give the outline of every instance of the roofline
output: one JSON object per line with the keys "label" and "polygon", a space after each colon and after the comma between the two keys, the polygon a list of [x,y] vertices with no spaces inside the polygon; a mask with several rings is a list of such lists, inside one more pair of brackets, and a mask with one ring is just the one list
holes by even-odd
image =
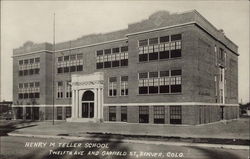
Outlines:
{"label": "roofline", "polygon": [[[137,32],[126,34],[125,33],[126,38],[118,39],[114,40],[106,41],[103,42],[86,45],[84,45],[72,48],[68,48],[59,50],[56,50],[55,53],[58,52],[62,51],[66,51],[83,48],[90,47],[94,46],[99,45],[110,43],[127,40],[129,35],[130,36],[131,36],[145,33],[157,31],[161,30],[168,29],[176,27],[180,27],[194,24],[196,25],[213,38],[231,51],[238,56],[239,56],[239,53],[236,52],[231,49],[225,44],[221,41],[215,37],[204,28],[195,21],[192,21],[190,22],[179,24],[157,28],[149,30]],[[214,26],[205,18],[197,11],[195,10],[190,10],[192,11],[188,11],[180,13],[179,14],[187,13],[192,12],[194,12],[204,20],[214,29],[217,31],[219,30]],[[27,53],[17,55],[13,55],[13,57],[25,55],[29,55],[30,54],[44,52],[44,51],[48,52],[53,53],[53,51],[45,50],[41,50],[43,51],[39,51]],[[228,40],[238,48],[238,46],[230,40],[224,35],[227,40]]]}
{"label": "roofline", "polygon": [[120,41],[124,41],[128,39],[129,38],[121,38],[123,39],[119,39],[107,41],[103,42],[97,43],[87,45],[77,46],[79,47],[69,48],[65,49],[57,50],[54,52],[66,51],[77,49],[83,48],[90,47],[98,45],[101,45],[111,43]]}
{"label": "roofline", "polygon": [[225,47],[230,50],[230,51],[238,56],[240,55],[240,54],[236,52],[231,49],[225,44],[221,41],[215,37],[207,31],[205,30],[207,29],[205,29],[197,23],[194,24],[198,26],[197,27],[201,28],[202,30],[213,38],[220,43]]}
{"label": "roofline", "polygon": [[187,25],[194,24],[195,22],[196,21],[191,21],[191,22],[179,24],[168,26],[163,27],[149,30],[137,32],[131,33],[130,34],[126,34],[126,36],[130,36],[140,34],[151,32],[162,30],[168,29],[176,27],[179,27]]}
{"label": "roofline", "polygon": [[[227,104],[219,103],[215,103],[197,102],[157,102],[159,103],[155,102],[157,103],[104,103],[103,105],[104,107],[111,106],[125,106],[123,105],[130,106],[139,106],[144,105],[144,106],[161,105],[166,105],[171,106],[175,105],[188,106],[200,106],[198,105],[207,106],[233,106],[231,107],[237,106],[238,108],[239,104],[237,103],[225,103]],[[13,104],[12,107],[29,107],[34,105],[27,105]],[[41,105],[36,105],[35,106],[42,107],[49,107],[53,105],[47,104],[39,104]],[[64,107],[73,106],[70,104],[61,104],[63,105],[56,104],[55,107],[63,106]]]}
{"label": "roofline", "polygon": [[213,106],[239,106],[239,104],[237,103],[225,103],[227,104],[219,103],[215,103],[199,102],[158,102],[160,103],[154,102],[156,103],[104,103],[103,107],[104,106],[125,106],[123,105],[130,106],[139,106],[143,105],[147,106],[158,105],[175,105],[190,106],[196,105]]}
{"label": "roofline", "polygon": [[54,51],[46,50],[39,50],[41,51],[28,52],[21,54],[13,55],[12,58],[15,57],[23,56],[27,55],[40,53],[44,52],[52,54],[53,52]]}
{"label": "roofline", "polygon": [[[128,36],[129,36],[141,34],[151,32],[157,31],[161,30],[168,29],[176,27],[180,27],[195,24],[193,25],[197,25],[200,28],[205,32],[208,34],[217,41],[227,48],[231,51],[238,56],[239,56],[239,53],[236,52],[229,48],[228,46],[218,39],[211,34],[205,29],[195,21],[191,21],[191,22],[181,24],[169,26],[158,28],[144,31],[138,32],[127,34],[125,35]],[[216,27],[215,29],[217,30]],[[235,45],[234,42],[233,44]],[[236,46],[238,47],[237,44]]]}
{"label": "roofline", "polygon": [[[196,10],[194,9],[195,10],[191,10],[199,16],[213,28],[217,31],[219,31],[216,27],[203,16]],[[224,37],[236,46],[238,47],[238,45],[232,41],[225,35],[224,36]]]}

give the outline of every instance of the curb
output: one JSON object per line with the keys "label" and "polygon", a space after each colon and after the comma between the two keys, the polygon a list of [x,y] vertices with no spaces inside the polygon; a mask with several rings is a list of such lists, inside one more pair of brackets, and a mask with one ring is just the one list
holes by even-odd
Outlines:
{"label": "curb", "polygon": [[[164,141],[166,142],[158,141],[151,141],[128,139],[123,139],[122,142],[125,143],[135,143],[144,144],[163,145],[182,146],[202,147],[217,148],[228,149],[232,149],[249,150],[249,146],[237,145],[230,145],[216,144],[198,143],[194,143],[176,142],[172,142]],[[60,139],[79,140],[88,140],[101,141],[102,138],[94,138],[78,136],[65,136],[47,135],[40,135],[24,134],[12,133],[8,133],[8,136],[24,137],[43,138],[49,138]],[[115,139],[109,139],[109,141],[112,141],[115,142],[119,140]]]}

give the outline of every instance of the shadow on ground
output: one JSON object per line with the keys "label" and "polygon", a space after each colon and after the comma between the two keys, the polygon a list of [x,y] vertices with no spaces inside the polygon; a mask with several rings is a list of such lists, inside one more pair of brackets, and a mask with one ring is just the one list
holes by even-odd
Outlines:
{"label": "shadow on ground", "polygon": [[[53,154],[49,154],[49,150],[38,151],[34,151],[31,153],[18,157],[18,159],[77,159],[81,158],[88,159],[104,159],[111,158],[128,159],[129,157],[128,155],[129,149],[128,147],[121,144],[123,139],[122,137],[113,136],[109,136],[101,137],[101,139],[99,135],[94,135],[90,137],[94,140],[84,140],[69,142],[71,144],[77,143],[81,143],[83,145],[80,147],[74,148],[70,147],[66,148],[65,147],[61,147],[53,149],[54,152],[65,152],[70,151],[74,153],[75,151],[80,152],[84,151],[82,154],[78,155],[71,155],[67,154],[61,155]],[[104,147],[96,147],[86,148],[83,146],[87,143],[91,143],[108,144],[108,148]],[[108,155],[106,154],[110,152],[114,153],[113,155]],[[126,153],[126,155],[125,156],[121,155],[122,152]],[[119,152],[121,152],[121,153],[117,155],[118,151]],[[116,154],[114,152],[117,152]]]}
{"label": "shadow on ground", "polygon": [[8,134],[9,133],[18,129],[22,129],[24,128],[36,126],[33,121],[26,121],[22,120],[18,121],[8,121],[2,120],[0,123],[0,136],[7,136]]}
{"label": "shadow on ground", "polygon": [[188,148],[196,150],[200,152],[205,156],[209,158],[207,159],[240,159],[242,158],[234,154],[227,151],[223,151],[223,149],[213,149],[198,147],[188,147]]}

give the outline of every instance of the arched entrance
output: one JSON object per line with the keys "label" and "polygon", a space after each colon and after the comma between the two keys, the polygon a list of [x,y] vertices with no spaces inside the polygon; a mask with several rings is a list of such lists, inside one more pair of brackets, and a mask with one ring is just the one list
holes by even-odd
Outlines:
{"label": "arched entrance", "polygon": [[86,90],[82,96],[82,118],[93,118],[94,116],[94,94],[93,92],[88,90],[87,92]]}

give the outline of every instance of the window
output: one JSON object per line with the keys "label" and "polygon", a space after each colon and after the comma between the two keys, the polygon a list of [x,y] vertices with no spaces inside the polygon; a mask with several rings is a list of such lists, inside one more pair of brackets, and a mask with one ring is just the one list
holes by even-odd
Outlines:
{"label": "window", "polygon": [[27,99],[28,97],[28,93],[24,93],[24,99]]}
{"label": "window", "polygon": [[170,124],[182,124],[182,111],[181,106],[170,106]]}
{"label": "window", "polygon": [[169,36],[162,36],[164,37],[160,37],[160,43],[170,42],[169,41]]}
{"label": "window", "polygon": [[158,87],[159,83],[158,76],[158,72],[149,72],[149,83],[148,81],[149,87],[149,91],[150,95],[152,93],[158,93]]}
{"label": "window", "polygon": [[144,39],[146,40],[139,40],[139,46],[144,46],[148,45],[148,39]]}
{"label": "window", "polygon": [[28,58],[27,60],[26,58],[24,61],[24,65],[25,63],[27,65],[29,62]]}
{"label": "window", "polygon": [[164,124],[165,122],[165,107],[163,106],[154,106],[154,123],[159,124]]}
{"label": "window", "polygon": [[35,63],[39,63],[40,62],[40,58],[38,57],[39,58],[35,58]]}
{"label": "window", "polygon": [[40,70],[41,69],[38,68],[34,69],[34,74],[39,74]]}
{"label": "window", "polygon": [[69,56],[64,56],[64,61],[69,61]]}
{"label": "window", "polygon": [[121,66],[128,66],[128,52],[121,52],[120,55],[121,62],[120,60],[121,63]]}
{"label": "window", "polygon": [[[169,36],[163,36],[159,38],[152,38],[144,40],[139,40],[139,47],[138,45],[139,51],[139,62],[155,60],[162,59],[174,58],[181,57],[181,34],[177,34],[173,35]],[[160,44],[159,42],[160,40]]]}
{"label": "window", "polygon": [[104,54],[104,68],[110,68],[111,66],[111,49],[105,49],[104,52],[105,56]]}
{"label": "window", "polygon": [[110,77],[109,80],[109,96],[116,96],[117,94],[117,78],[115,77]]}
{"label": "window", "polygon": [[146,71],[146,73],[139,73],[139,94],[157,93],[158,93],[158,84],[159,86],[158,72],[149,72],[149,75]]}
{"label": "window", "polygon": [[[182,38],[181,34],[177,34],[173,35],[169,36],[163,36],[159,38],[152,38],[144,40],[139,40],[139,47],[138,45],[139,51],[139,62],[154,60],[163,59],[174,58],[181,57],[181,42]],[[160,44],[159,42],[160,40]]]}
{"label": "window", "polygon": [[19,76],[25,76],[30,75],[39,74],[40,68],[40,63],[39,65],[40,59],[41,58],[33,58],[29,59],[19,60]]}
{"label": "window", "polygon": [[30,83],[24,83],[24,88],[28,88],[29,84]]}
{"label": "window", "polygon": [[23,60],[19,60],[19,65],[23,65]]}
{"label": "window", "polygon": [[139,62],[148,61],[148,47],[147,46],[145,47],[139,47]]}
{"label": "window", "polygon": [[34,87],[34,83],[29,83],[29,87],[32,88]]}
{"label": "window", "polygon": [[23,83],[19,83],[19,87],[17,88],[23,88]]}
{"label": "window", "polygon": [[29,98],[34,98],[34,93],[29,93]]}
{"label": "window", "polygon": [[29,75],[33,75],[34,74],[34,70],[32,69],[29,70]]}
{"label": "window", "polygon": [[28,70],[24,70],[23,73],[24,76],[28,75]]}
{"label": "window", "polygon": [[30,59],[30,64],[33,64],[34,63],[34,59]]}
{"label": "window", "polygon": [[143,94],[170,93],[180,93],[182,90],[181,70],[171,70],[171,77],[170,75],[170,71],[166,70],[168,71],[152,72],[147,73],[149,72],[140,73],[138,74],[139,78],[139,94]]}
{"label": "window", "polygon": [[121,80],[120,87],[121,90],[120,95],[123,96],[127,96],[128,94],[128,76],[121,76]]}
{"label": "window", "polygon": [[219,50],[219,58],[220,60],[224,61],[224,51],[221,47]]}
{"label": "window", "polygon": [[57,120],[62,120],[62,107],[57,107]]}
{"label": "window", "polygon": [[160,37],[160,41],[159,50],[160,50],[159,57],[161,59],[167,59],[169,58],[170,50],[169,52],[170,47],[169,44],[170,46],[169,40],[169,36],[163,36],[165,37]]}
{"label": "window", "polygon": [[23,99],[23,93],[19,93],[18,96],[19,99]]}
{"label": "window", "polygon": [[111,54],[111,49],[105,49],[104,52],[106,54]]}
{"label": "window", "polygon": [[61,56],[62,57],[58,57],[57,60],[58,62],[62,62],[63,61],[63,57]]}
{"label": "window", "polygon": [[77,63],[74,63],[74,66],[76,66],[76,71],[79,71],[77,72],[82,71],[83,71],[83,63],[82,58],[83,60],[83,54],[77,54],[76,58],[77,56]]}
{"label": "window", "polygon": [[181,57],[181,34],[174,34],[176,35],[171,35],[171,48],[170,46],[171,50],[171,58]]}
{"label": "window", "polygon": [[70,61],[72,61],[76,60],[76,55],[70,55]]}
{"label": "window", "polygon": [[119,67],[120,65],[120,56],[119,51],[120,53],[120,48],[113,48],[112,51],[111,62],[112,60],[112,67]]}
{"label": "window", "polygon": [[99,56],[103,55],[103,50],[99,50],[95,53],[97,53],[97,56]]}
{"label": "window", "polygon": [[121,46],[123,47],[118,47],[110,49],[105,49],[104,51],[102,50],[98,50],[96,53],[96,69],[109,68],[114,67],[112,68],[123,66],[128,66],[128,46]]}
{"label": "window", "polygon": [[98,50],[96,53],[97,57],[96,55],[96,60],[97,64],[96,62],[96,68],[99,69],[103,68],[103,50]]}
{"label": "window", "polygon": [[113,48],[112,51],[112,53],[117,53],[121,50],[120,49],[118,46],[117,48]]}
{"label": "window", "polygon": [[68,73],[69,71],[69,67],[65,66],[67,67],[64,67],[64,73]]}
{"label": "window", "polygon": [[58,81],[57,84],[57,98],[59,99],[63,98],[63,91],[64,93],[63,86],[63,82],[62,81]]}
{"label": "window", "polygon": [[38,92],[34,93],[34,98],[40,98],[40,94],[41,93]]}
{"label": "window", "polygon": [[121,106],[121,121],[123,122],[127,122],[127,106]]}
{"label": "window", "polygon": [[139,106],[139,123],[149,123],[149,107],[147,106]]}
{"label": "window", "polygon": [[82,60],[83,58],[83,54],[77,54],[77,60]]}
{"label": "window", "polygon": [[40,83],[39,82],[35,82],[35,87],[40,87]]}
{"label": "window", "polygon": [[215,96],[217,99],[218,94],[218,90],[217,81],[217,76],[215,74],[214,78],[215,92]]}
{"label": "window", "polygon": [[70,118],[71,116],[71,107],[66,107],[66,118]]}
{"label": "window", "polygon": [[23,76],[24,72],[23,74],[23,70],[19,70],[19,76]]}
{"label": "window", "polygon": [[75,70],[79,71],[83,71],[83,65],[79,65],[75,68],[78,68]]}
{"label": "window", "polygon": [[181,77],[181,70],[171,70],[171,82],[170,80],[171,84],[171,93],[180,93],[182,89],[181,84],[182,84]]}
{"label": "window", "polygon": [[144,73],[139,73],[139,94],[148,94],[148,73],[146,72]]}
{"label": "window", "polygon": [[109,106],[109,121],[116,121],[116,107],[114,106]]}
{"label": "window", "polygon": [[169,57],[169,46],[170,48],[169,43],[164,43],[166,44],[161,44],[159,45],[160,49],[159,47],[160,51],[159,55],[160,53],[160,59],[168,59]]}
{"label": "window", "polygon": [[31,116],[32,110],[31,112],[31,107],[26,107],[26,113],[25,111],[26,119],[32,119],[32,114]]}
{"label": "window", "polygon": [[154,37],[156,38],[150,38],[149,41],[149,45],[156,44],[158,44],[158,37]]}
{"label": "window", "polygon": [[218,63],[218,59],[217,50],[217,46],[215,44],[214,48],[214,52],[215,64],[217,67]]}
{"label": "window", "polygon": [[128,46],[125,46],[121,47],[121,52],[127,52],[128,50]]}
{"label": "window", "polygon": [[149,48],[149,60],[158,60],[158,49],[159,51],[158,45],[150,45]]}
{"label": "window", "polygon": [[[58,62],[57,65],[57,73],[63,73],[63,62]],[[61,56],[61,58],[62,58],[62,57]]]}
{"label": "window", "polygon": [[171,35],[171,41],[174,41],[181,40],[182,36],[181,38],[181,34],[174,34],[176,35]]}
{"label": "window", "polygon": [[[75,72],[77,70],[77,66],[70,66],[70,72]],[[60,71],[59,70],[59,72],[60,72]]]}
{"label": "window", "polygon": [[160,83],[160,93],[169,93],[170,92],[169,89],[170,87],[169,86],[170,82],[169,84],[170,79],[169,76],[169,71],[160,71],[160,77],[159,81],[160,79],[159,85]]}
{"label": "window", "polygon": [[70,83],[72,81],[66,81],[66,98],[71,98],[72,96],[71,86]]}
{"label": "window", "polygon": [[67,73],[71,72],[82,71],[83,69],[83,64],[82,57],[83,59],[82,55],[83,56],[82,54],[72,54],[74,55],[70,55],[59,57],[57,59],[57,72],[58,74],[63,73]]}

